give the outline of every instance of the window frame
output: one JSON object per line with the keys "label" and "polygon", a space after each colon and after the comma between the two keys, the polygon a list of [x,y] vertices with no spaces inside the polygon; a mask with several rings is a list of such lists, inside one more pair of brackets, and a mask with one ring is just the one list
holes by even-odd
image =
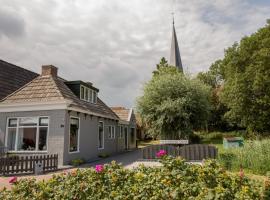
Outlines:
{"label": "window frame", "polygon": [[[103,150],[104,148],[104,131],[105,133],[104,128],[104,121],[102,121],[98,121],[98,150]],[[99,136],[100,132],[99,134],[99,128],[100,122],[102,123],[103,130],[102,133],[102,146],[100,149],[99,144]]]}
{"label": "window frame", "polygon": [[[7,148],[8,144],[8,138],[9,132],[7,131],[11,128],[15,128],[16,129],[15,142],[15,150],[8,150],[9,153],[47,153],[49,148],[48,141],[49,143],[48,137],[49,139],[50,122],[50,118],[51,117],[42,115],[43,116],[34,116],[16,117],[7,117],[6,127],[5,140],[5,145]],[[36,128],[36,145],[35,150],[32,151],[28,150],[18,150],[18,144],[19,128],[25,128],[23,127],[30,128]],[[46,147],[47,147],[46,150],[38,150],[39,147],[38,147],[40,132],[39,128],[45,127],[47,128]],[[19,123],[20,119],[25,118],[30,118],[28,117],[36,118],[34,117],[38,118],[36,126],[20,126]],[[40,123],[40,118],[48,118],[48,124],[47,126],[43,125],[39,125]],[[9,124],[9,120],[11,119],[17,119],[16,127],[10,127]]]}
{"label": "window frame", "polygon": [[78,119],[79,125],[78,132],[77,147],[77,151],[70,151],[70,121],[69,121],[69,129],[68,144],[68,150],[69,154],[79,153],[80,151],[80,129],[81,125],[80,122],[80,118],[75,116],[71,116],[70,115],[69,120],[72,120],[70,119],[73,118]]}
{"label": "window frame", "polygon": [[[98,93],[94,90],[90,88],[83,85],[80,85],[80,99],[84,101],[86,101],[92,103],[97,103],[97,97]],[[82,91],[85,91],[83,93],[85,94],[83,95],[82,96]]]}

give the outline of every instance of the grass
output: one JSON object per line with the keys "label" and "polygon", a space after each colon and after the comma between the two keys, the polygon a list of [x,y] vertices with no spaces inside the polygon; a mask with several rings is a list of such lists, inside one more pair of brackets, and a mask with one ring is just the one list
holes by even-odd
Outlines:
{"label": "grass", "polygon": [[138,146],[138,148],[143,148],[147,146],[152,145],[158,144],[161,142],[158,140],[142,140],[144,141],[139,141]]}

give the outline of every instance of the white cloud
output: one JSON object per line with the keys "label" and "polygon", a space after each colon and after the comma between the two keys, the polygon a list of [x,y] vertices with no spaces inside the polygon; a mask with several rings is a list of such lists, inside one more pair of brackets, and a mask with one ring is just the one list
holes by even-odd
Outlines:
{"label": "white cloud", "polygon": [[[143,83],[151,78],[152,72],[162,56],[169,57],[169,53],[171,34],[171,14],[173,1],[161,0],[131,0],[127,1],[119,0],[30,0],[26,1],[12,0],[0,0],[1,7],[0,16],[6,16],[0,22],[0,45],[6,48],[0,48],[0,58],[38,72],[42,64],[52,64],[59,67],[60,75],[69,80],[80,80],[90,81],[100,88],[100,97],[110,105],[134,106],[134,100],[140,94]],[[264,25],[266,20],[269,16],[270,3],[262,4],[252,4],[248,1],[232,0],[196,0],[184,1],[176,0],[175,11],[176,29],[183,63],[186,71],[193,73],[205,70],[218,58],[222,58],[224,49],[240,39],[244,36],[256,31],[260,27]]]}

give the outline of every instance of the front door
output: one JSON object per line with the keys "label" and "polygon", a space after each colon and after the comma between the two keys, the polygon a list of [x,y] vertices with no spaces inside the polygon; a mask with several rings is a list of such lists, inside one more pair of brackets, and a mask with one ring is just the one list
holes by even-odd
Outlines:
{"label": "front door", "polygon": [[126,126],[125,129],[123,130],[125,130],[124,134],[125,146],[126,151],[128,148],[128,129]]}

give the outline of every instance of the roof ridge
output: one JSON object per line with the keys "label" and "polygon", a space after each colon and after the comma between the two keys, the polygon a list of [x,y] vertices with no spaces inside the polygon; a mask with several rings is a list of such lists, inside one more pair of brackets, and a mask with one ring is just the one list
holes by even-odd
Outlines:
{"label": "roof ridge", "polygon": [[13,92],[1,100],[0,101],[1,102],[3,102],[10,97],[22,90],[32,83],[34,81],[40,77],[41,76],[38,76],[32,80],[24,85]]}
{"label": "roof ridge", "polygon": [[23,70],[33,73],[37,75],[39,75],[39,74],[35,72],[30,70],[17,65],[11,63],[3,60],[1,58],[0,61],[1,62],[11,65],[15,67],[17,67]]}

